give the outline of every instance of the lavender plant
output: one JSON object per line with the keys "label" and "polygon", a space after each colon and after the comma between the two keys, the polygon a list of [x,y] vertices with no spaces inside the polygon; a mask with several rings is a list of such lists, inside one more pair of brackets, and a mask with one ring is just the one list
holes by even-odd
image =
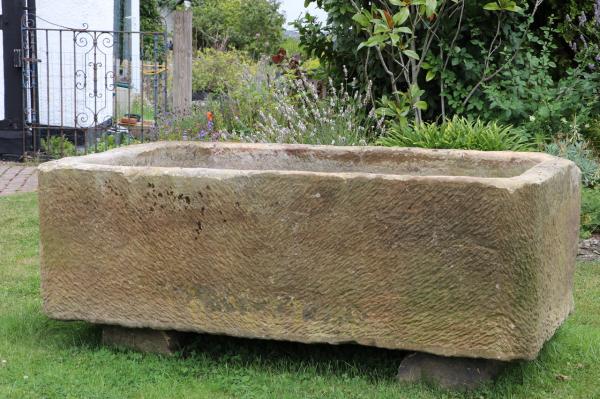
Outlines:
{"label": "lavender plant", "polygon": [[566,18],[566,22],[569,27],[571,34],[569,45],[571,49],[575,54],[575,58],[577,62],[585,67],[590,71],[596,71],[600,66],[600,0],[594,0],[592,12],[588,15],[582,10],[580,14],[573,18],[568,14]]}
{"label": "lavender plant", "polygon": [[357,82],[345,80],[337,87],[330,79],[326,86],[320,87],[302,75],[300,77],[279,79],[277,90],[273,91],[275,107],[270,110],[261,110],[254,132],[249,134],[239,134],[239,140],[250,142],[270,142],[296,144],[339,145],[365,145],[383,132],[383,120],[378,119],[373,106],[370,86],[363,92],[351,89]]}

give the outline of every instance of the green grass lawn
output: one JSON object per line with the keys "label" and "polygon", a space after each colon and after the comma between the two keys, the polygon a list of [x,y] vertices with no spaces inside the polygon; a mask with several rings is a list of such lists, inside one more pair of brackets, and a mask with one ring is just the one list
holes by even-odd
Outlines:
{"label": "green grass lawn", "polygon": [[401,398],[600,398],[600,264],[579,264],[576,281],[576,311],[544,349],[537,361],[512,365],[501,377],[495,386],[466,395],[436,390],[425,386],[400,385],[393,380],[402,353],[354,346],[306,345],[205,336],[201,336],[179,357],[169,358],[108,349],[100,346],[100,328],[89,324],[51,321],[42,314],[40,293],[37,200],[36,194],[0,197],[0,398],[103,398]]}

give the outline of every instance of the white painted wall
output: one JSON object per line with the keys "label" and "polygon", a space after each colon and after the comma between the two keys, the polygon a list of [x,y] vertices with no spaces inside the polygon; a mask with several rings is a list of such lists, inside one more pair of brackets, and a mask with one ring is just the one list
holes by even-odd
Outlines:
{"label": "white painted wall", "polygon": [[[92,37],[86,33],[78,36],[79,45],[74,49],[73,33],[69,32],[62,33],[62,39],[59,32],[48,32],[47,38],[45,31],[40,31],[37,36],[38,58],[42,60],[38,65],[39,104],[40,124],[75,126],[75,115],[79,114],[81,118],[76,125],[83,127],[93,124],[92,114],[98,111],[99,123],[113,116],[113,91],[105,90],[107,85],[112,86],[113,82],[111,75],[106,73],[113,70],[114,62],[112,36],[107,34],[100,36],[99,47],[105,54],[98,54],[96,61],[100,63],[97,74],[97,85],[102,97],[98,99],[97,107],[94,111],[94,103],[89,95],[93,95],[93,70],[89,63],[93,62],[92,45]],[[90,30],[114,31],[114,0],[37,0],[37,28],[59,28],[55,24],[70,28],[81,29],[85,23]],[[140,89],[141,78],[140,47],[140,35],[132,35],[132,71],[138,71],[132,75],[132,85],[134,93]],[[134,15],[130,16],[132,31],[139,31],[140,27],[139,8],[140,0],[132,0]],[[0,120],[4,119],[4,77],[3,64],[0,62]],[[76,70],[86,71],[88,84],[85,90],[75,90],[75,83],[84,79],[75,79]],[[2,33],[0,30],[0,58],[4,55],[2,50]],[[62,42],[62,58],[60,48]]]}
{"label": "white painted wall", "polygon": [[[106,40],[106,47],[100,41],[100,47],[106,54],[98,54],[100,58],[95,61],[103,64],[98,71],[98,87],[104,97],[98,100],[98,109],[93,110],[94,104],[90,97],[93,92],[93,70],[89,63],[93,61],[92,54],[85,55],[91,48],[91,36],[83,34],[79,36],[80,44],[74,51],[73,44],[73,34],[69,32],[62,34],[62,40],[58,32],[48,32],[48,37],[43,30],[37,35],[38,58],[43,61],[38,64],[39,86],[40,124],[75,126],[75,114],[87,115],[88,122],[79,121],[77,125],[83,127],[92,124],[91,115],[97,110],[99,114],[99,123],[113,115],[113,104],[112,91],[106,91],[106,97],[103,88],[113,84],[112,77],[106,78],[106,72],[112,71],[115,61],[113,54],[112,41],[108,34],[101,36],[101,40]],[[37,0],[37,28],[57,28],[54,24],[70,28],[81,29],[86,23],[90,30],[115,31],[114,0]],[[141,82],[140,35],[132,35],[132,72],[132,85],[134,93],[140,90]],[[88,88],[75,91],[75,70],[85,70],[88,74]],[[140,31],[139,0],[132,0],[132,8],[135,14],[131,16],[131,31]],[[4,65],[0,62],[0,120],[4,119]],[[4,58],[2,30],[0,31],[0,57]],[[60,52],[62,42],[62,69]],[[0,14],[3,7],[0,2]]]}
{"label": "white painted wall", "polygon": [[[114,60],[111,35],[98,36],[99,49],[107,54],[98,53],[97,62],[101,63],[97,72],[97,84],[102,97],[95,103],[92,97],[94,91],[93,78],[93,69],[89,64],[94,62],[92,49],[93,35],[81,32],[76,38],[72,32],[51,32],[39,31],[37,37],[38,58],[43,61],[38,64],[39,84],[39,119],[41,124],[75,127],[75,115],[80,116],[76,125],[85,127],[93,124],[93,114],[98,112],[99,124],[112,116],[112,95],[106,90],[102,90],[113,81],[107,80],[106,73],[112,69]],[[114,27],[114,1],[72,0],[41,0],[36,3],[37,27],[45,29],[59,28],[55,24],[71,28],[82,28],[85,22],[90,29],[112,31]],[[87,85],[84,90],[75,90],[76,81],[82,85],[85,79]],[[85,71],[87,79],[80,73],[76,75],[76,70]],[[74,39],[78,41],[74,48]]]}

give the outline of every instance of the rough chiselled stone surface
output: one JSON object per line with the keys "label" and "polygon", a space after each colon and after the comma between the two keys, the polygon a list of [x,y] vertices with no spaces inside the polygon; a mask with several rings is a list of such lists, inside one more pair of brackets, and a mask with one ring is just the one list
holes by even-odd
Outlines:
{"label": "rough chiselled stone surface", "polygon": [[413,383],[424,382],[439,386],[445,389],[460,390],[471,390],[476,389],[487,383],[492,382],[509,363],[495,360],[483,359],[442,357],[425,353],[414,353],[407,356],[402,362],[399,368],[397,376],[398,381],[408,383]]}
{"label": "rough chiselled stone surface", "polygon": [[189,143],[160,143],[128,147],[106,153],[45,163],[39,168],[43,298],[45,312],[52,318],[143,328],[215,333],[236,336],[325,343],[355,342],[379,347],[420,351],[446,356],[477,357],[502,360],[533,359],[573,308],[572,285],[579,221],[579,172],[574,163],[542,154],[439,151],[404,149]]}

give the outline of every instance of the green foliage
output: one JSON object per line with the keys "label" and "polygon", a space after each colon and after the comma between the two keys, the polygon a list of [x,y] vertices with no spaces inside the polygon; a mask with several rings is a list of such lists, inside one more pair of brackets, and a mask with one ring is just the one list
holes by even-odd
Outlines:
{"label": "green foliage", "polygon": [[158,136],[159,140],[171,141],[192,140],[201,138],[211,139],[213,131],[209,132],[208,121],[208,116],[205,110],[195,104],[190,112],[185,115],[178,115],[170,113],[162,114],[157,121],[158,125]]}
{"label": "green foliage", "polygon": [[255,142],[271,142],[295,144],[352,145],[365,145],[374,138],[382,128],[381,121],[377,120],[374,110],[370,107],[372,100],[368,91],[364,94],[351,91],[352,82],[345,82],[337,87],[332,81],[319,92],[316,82],[307,79],[302,75],[300,78],[284,78],[278,81],[276,89],[273,94],[273,107],[261,110],[259,118],[253,131],[240,135],[240,140]]}
{"label": "green foliage", "polygon": [[[309,56],[320,60],[326,75],[331,78],[338,84],[344,81],[347,74],[343,71],[348,70],[347,75],[357,78],[360,86],[365,89],[372,80],[373,95],[377,98],[386,93],[385,88],[388,82],[385,72],[374,56],[367,57],[367,52],[357,52],[357,48],[366,37],[365,33],[356,27],[356,23],[352,18],[355,12],[351,2],[343,0],[320,0],[311,2],[316,3],[328,13],[328,21],[324,24],[319,22],[312,16],[308,14],[294,23],[295,27],[299,31],[301,44]],[[366,7],[370,2],[363,0],[355,2]]]}
{"label": "green foliage", "polygon": [[559,72],[559,68],[553,60],[556,47],[552,42],[553,30],[542,28],[542,37],[528,33],[528,46],[522,49],[514,59],[512,67],[501,72],[496,79],[484,85],[480,94],[478,103],[472,101],[471,105],[479,104],[479,107],[469,108],[463,112],[475,112],[487,119],[497,119],[505,123],[520,125],[533,141],[547,142],[556,136],[571,134],[574,129],[584,134],[592,118],[600,112],[600,74],[587,70],[587,66],[568,69],[560,79],[553,79]]}
{"label": "green foliage", "polygon": [[600,190],[596,189],[585,188],[582,190],[581,228],[581,234],[582,238],[589,238],[592,234],[600,232]]}
{"label": "green foliage", "polygon": [[[600,112],[600,48],[600,12],[593,12],[600,4],[593,5],[594,1],[571,0],[567,2],[547,1],[536,8],[533,1],[503,1],[481,2],[472,0],[413,2],[386,0],[380,2],[331,0],[313,0],[330,14],[325,26],[319,26],[310,16],[298,22],[303,46],[309,51],[320,56],[326,69],[334,79],[340,80],[342,65],[349,65],[350,76],[358,78],[362,88],[372,81],[374,95],[379,98],[380,108],[387,108],[386,116],[406,125],[410,119],[435,121],[458,115],[517,126],[529,140],[543,144],[564,133],[564,120],[577,120],[579,131],[585,136],[593,135],[591,119]],[[554,10],[562,17],[557,24],[551,16]],[[410,95],[418,89],[421,95]],[[571,33],[565,34],[567,26]]]}
{"label": "green foliage", "polygon": [[[159,9],[159,2],[156,0],[140,0],[140,30],[143,32],[163,32],[165,29]],[[154,60],[154,54],[161,63],[166,59],[166,44],[163,36],[161,35],[156,38],[157,41],[155,49],[155,37],[152,35],[144,35],[143,40],[143,50],[144,58],[148,60]],[[120,38],[121,42],[124,39]]]}
{"label": "green foliage", "polygon": [[72,156],[76,155],[76,149],[73,143],[67,139],[60,136],[52,136],[49,138],[41,138],[41,147],[42,151],[52,158],[59,158],[68,156]]}
{"label": "green foliage", "polygon": [[583,184],[587,187],[592,187],[596,185],[600,182],[600,167],[593,153],[588,147],[586,143],[580,140],[572,140],[560,139],[546,146],[546,152],[552,155],[562,157],[570,160],[576,164],[580,169],[582,173],[582,178]]}
{"label": "green foliage", "polygon": [[456,116],[439,125],[435,123],[425,123],[408,128],[392,126],[388,134],[379,140],[378,144],[386,146],[418,147],[436,149],[460,149],[490,151],[525,151],[530,149],[521,136],[510,126],[503,126],[493,122],[486,123],[479,120],[475,121]]}
{"label": "green foliage", "polygon": [[287,37],[281,42],[280,47],[286,50],[286,53],[291,56],[299,55],[303,58],[306,58],[306,53],[302,47],[299,39],[292,37]]}
{"label": "green foliage", "polygon": [[159,9],[159,4],[157,0],[140,0],[140,23],[141,31],[148,32],[158,32],[163,30],[163,26]]}
{"label": "green foliage", "polygon": [[207,48],[199,51],[193,61],[192,81],[193,93],[203,92],[220,94],[229,92],[241,86],[244,82],[244,76],[255,73],[256,63],[252,61],[242,52],[234,50],[228,51],[223,51]]}
{"label": "green foliage", "polygon": [[193,21],[197,42],[200,48],[211,47],[223,50],[232,48],[245,51],[256,59],[262,54],[269,54],[275,51],[282,40],[284,17],[280,11],[280,3],[276,0],[255,0],[251,1],[239,0],[201,0],[197,6],[193,8],[194,14]]}
{"label": "green foliage", "polygon": [[[554,56],[557,63],[564,69],[575,66],[574,61],[576,52],[573,48],[573,43],[577,42],[582,31],[593,26],[594,5],[598,0],[545,0],[541,7],[540,17],[538,19],[538,25],[543,26],[544,22],[550,18],[555,18],[557,30],[554,35],[554,42],[557,46]],[[588,23],[584,27],[579,26],[579,19],[583,13],[588,15]],[[594,43],[592,40],[587,43]]]}

